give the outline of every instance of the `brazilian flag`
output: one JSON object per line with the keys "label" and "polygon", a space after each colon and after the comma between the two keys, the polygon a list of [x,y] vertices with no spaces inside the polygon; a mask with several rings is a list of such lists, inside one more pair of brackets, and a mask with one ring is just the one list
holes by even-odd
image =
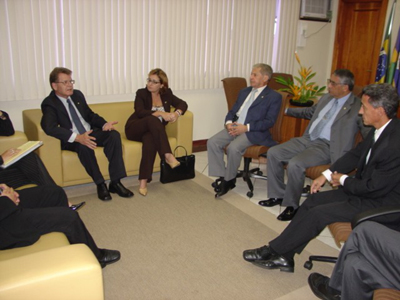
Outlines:
{"label": "brazilian flag", "polygon": [[[384,83],[386,80],[386,73],[388,69],[388,59],[390,56],[390,42],[391,38],[392,26],[394,16],[395,8],[397,0],[395,0],[392,6],[391,13],[389,18],[385,35],[385,38],[381,49],[376,73],[375,83]],[[392,77],[393,79],[393,75],[392,73]]]}

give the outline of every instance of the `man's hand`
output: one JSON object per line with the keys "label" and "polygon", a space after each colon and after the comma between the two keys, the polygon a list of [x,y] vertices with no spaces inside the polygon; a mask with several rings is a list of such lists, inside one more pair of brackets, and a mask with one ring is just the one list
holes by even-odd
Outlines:
{"label": "man's hand", "polygon": [[20,195],[11,188],[4,184],[0,184],[0,188],[2,189],[1,196],[5,196],[9,198],[12,201],[18,206],[20,202],[19,196]]}
{"label": "man's hand", "polygon": [[[238,136],[243,133],[247,132],[247,128],[248,129],[246,125],[241,124],[234,122],[236,123],[229,124],[227,125],[228,133],[232,136]],[[229,127],[228,129],[228,125],[232,125]]]}
{"label": "man's hand", "polygon": [[311,187],[310,188],[310,193],[312,194],[317,193],[326,182],[327,179],[326,178],[324,175],[321,175],[315,179],[312,183]]}
{"label": "man's hand", "polygon": [[1,155],[3,159],[3,161],[5,161],[10,158],[16,155],[21,151],[20,149],[12,148],[6,151],[2,154]]}
{"label": "man's hand", "polygon": [[94,141],[96,140],[96,138],[89,135],[91,134],[93,130],[91,130],[76,136],[75,141],[93,150],[96,149],[97,145]]}
{"label": "man's hand", "polygon": [[341,185],[340,180],[341,176],[345,175],[341,173],[337,173],[337,171],[336,171],[332,173],[331,178],[331,185],[334,187],[340,186]]}
{"label": "man's hand", "polygon": [[102,130],[104,131],[108,131],[115,130],[117,129],[113,126],[119,123],[117,122],[119,121],[111,121],[113,122],[107,122],[105,125],[104,123]]}

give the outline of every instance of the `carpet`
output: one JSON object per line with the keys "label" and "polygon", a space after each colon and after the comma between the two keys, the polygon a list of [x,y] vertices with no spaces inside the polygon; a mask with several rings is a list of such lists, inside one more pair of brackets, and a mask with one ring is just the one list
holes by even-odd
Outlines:
{"label": "carpet", "polygon": [[[233,192],[226,195],[223,200],[215,200],[211,185],[211,179],[197,172],[196,179],[167,184],[162,184],[156,180],[149,184],[149,194],[145,197],[139,195],[137,186],[129,185],[136,194],[132,199],[124,199],[113,194],[113,200],[109,202],[99,201],[95,193],[83,196],[70,198],[71,202],[87,201],[86,206],[80,211],[80,215],[100,248],[116,249],[121,251],[122,257],[120,261],[103,269],[105,300],[143,299],[168,300],[185,299],[316,299],[308,288],[307,279],[310,272],[302,267],[310,254],[338,255],[336,250],[317,240],[312,241],[301,255],[295,258],[295,273],[287,273],[274,270],[267,270],[256,267],[242,259],[243,250],[258,247],[267,243],[281,232],[287,223],[276,221],[276,217],[259,206]],[[332,270],[332,265],[325,263],[315,263],[313,270],[329,276]]]}

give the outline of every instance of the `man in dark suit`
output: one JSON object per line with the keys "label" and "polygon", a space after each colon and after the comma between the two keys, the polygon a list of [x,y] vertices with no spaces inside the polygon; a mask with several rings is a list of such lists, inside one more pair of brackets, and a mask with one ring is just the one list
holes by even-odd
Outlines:
{"label": "man in dark suit", "polygon": [[[292,221],[278,237],[268,243],[270,244],[257,249],[247,250],[243,252],[244,259],[264,268],[290,272],[294,272],[294,253],[301,253],[311,239],[315,238],[327,225],[336,222],[350,222],[355,215],[363,211],[377,207],[400,204],[400,121],[396,117],[399,102],[399,98],[395,88],[388,84],[373,84],[364,88],[360,111],[364,124],[373,126],[376,130],[371,130],[366,139],[355,148],[346,153],[312,183],[311,194],[301,206]],[[317,193],[326,181],[339,188],[330,191]],[[355,177],[344,175],[355,169],[357,170]]]}
{"label": "man in dark suit", "polygon": [[[268,152],[267,172],[268,176],[267,186],[269,199],[260,201],[258,205],[269,207],[281,204],[287,208],[278,216],[278,220],[285,221],[291,220],[298,209],[305,179],[305,170],[309,167],[333,163],[353,147],[356,134],[360,129],[364,138],[370,129],[363,126],[361,118],[358,113],[360,106],[360,99],[352,93],[354,85],[354,75],[349,70],[339,69],[334,72],[328,80],[328,87],[329,93],[323,96],[316,105],[306,108],[287,108],[287,115],[299,118],[311,119],[309,124],[303,136],[291,139],[285,143],[272,147]],[[287,165],[287,183],[284,182],[285,165]]]}
{"label": "man in dark suit", "polygon": [[[41,125],[45,133],[61,140],[61,149],[77,152],[79,158],[82,164],[97,186],[98,198],[104,201],[112,199],[109,192],[116,193],[122,197],[132,197],[133,193],[122,185],[120,179],[126,177],[126,172],[122,155],[122,147],[120,135],[113,126],[118,122],[108,122],[89,108],[82,92],[73,89],[73,85],[75,81],[71,78],[72,71],[65,68],[55,68],[50,75],[50,83],[52,91],[48,97],[44,99],[41,106],[43,114]],[[94,151],[97,146],[102,146],[109,161],[109,172],[111,181],[108,190],[103,177],[98,166]]]}
{"label": "man in dark suit", "polygon": [[390,228],[382,224],[371,221],[363,222],[355,228],[349,237],[340,253],[338,260],[335,265],[331,279],[318,273],[312,273],[308,280],[310,287],[316,296],[321,299],[339,299],[343,300],[364,299],[372,299],[374,290],[381,289],[391,289],[400,290],[400,249],[399,244],[400,234],[399,229],[400,221],[397,216],[397,228]]}
{"label": "man in dark suit", "polygon": [[65,234],[71,244],[83,243],[90,248],[103,267],[120,259],[120,252],[115,250],[99,249],[80,218],[78,213],[68,208],[68,199],[63,189],[55,185],[51,186],[43,186],[25,189],[22,190],[17,193],[11,188],[4,184],[0,184],[1,193],[0,196],[0,250],[22,247],[30,245],[34,243],[43,235],[52,232],[61,232]]}
{"label": "man in dark suit", "polygon": [[[270,147],[277,143],[272,139],[269,129],[275,124],[280,108],[282,100],[281,95],[268,87],[267,84],[273,73],[272,69],[269,65],[263,64],[255,64],[250,77],[250,86],[240,91],[238,98],[232,109],[228,113],[225,119],[225,128],[208,140],[207,144],[209,168],[209,175],[219,177],[216,182],[221,181],[218,187],[216,197],[219,197],[225,194],[231,189],[235,187],[236,174],[241,162],[242,156],[248,147],[254,144],[264,145]],[[227,164],[225,167],[224,158],[224,148],[227,147]]]}

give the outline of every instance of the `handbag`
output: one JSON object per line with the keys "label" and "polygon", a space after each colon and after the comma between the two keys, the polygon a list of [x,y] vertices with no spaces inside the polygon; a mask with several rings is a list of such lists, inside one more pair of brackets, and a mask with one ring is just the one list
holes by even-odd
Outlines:
{"label": "handbag", "polygon": [[174,151],[174,156],[177,149],[181,147],[185,150],[185,156],[177,157],[175,158],[180,162],[179,166],[172,169],[169,165],[165,160],[161,160],[160,167],[161,167],[160,182],[164,184],[167,183],[174,182],[187,179],[191,179],[195,177],[195,155],[191,154],[192,155],[187,155],[187,151],[185,147],[181,146],[177,146]]}

